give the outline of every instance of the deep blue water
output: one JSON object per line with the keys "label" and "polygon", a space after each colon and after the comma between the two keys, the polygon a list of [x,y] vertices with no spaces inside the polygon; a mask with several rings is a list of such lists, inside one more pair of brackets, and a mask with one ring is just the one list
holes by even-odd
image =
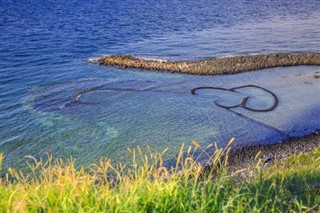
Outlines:
{"label": "deep blue water", "polygon": [[[59,157],[74,155],[81,163],[90,164],[102,156],[108,156],[120,149],[146,143],[162,148],[171,145],[177,147],[180,142],[189,142],[194,139],[204,143],[217,138],[219,133],[210,129],[211,121],[203,114],[193,114],[194,108],[183,108],[184,97],[179,98],[179,93],[185,93],[184,88],[174,93],[150,93],[135,95],[114,93],[117,105],[100,95],[83,95],[83,100],[98,107],[93,109],[84,104],[61,112],[47,110],[48,106],[59,106],[76,91],[101,85],[106,85],[136,87],[140,89],[169,87],[188,80],[190,87],[197,86],[207,80],[184,75],[129,70],[125,71],[112,67],[102,67],[88,62],[88,58],[103,54],[122,53],[151,58],[189,60],[244,54],[254,54],[274,52],[320,52],[320,0],[297,1],[276,0],[262,1],[174,1],[170,0],[144,1],[140,0],[130,1],[24,1],[0,0],[0,80],[1,84],[0,111],[0,151],[7,156],[5,163],[10,164],[23,162],[25,155],[43,156],[45,151],[54,153]],[[233,132],[242,132],[243,128],[237,129],[237,124],[230,122],[232,129],[220,141],[232,136]],[[123,151],[113,155],[117,158],[123,157]],[[56,95],[60,97],[56,99],[45,99]],[[148,111],[143,106],[150,106]],[[177,101],[167,104],[173,99]],[[233,117],[224,119],[231,121]],[[223,82],[223,78],[216,81]]]}

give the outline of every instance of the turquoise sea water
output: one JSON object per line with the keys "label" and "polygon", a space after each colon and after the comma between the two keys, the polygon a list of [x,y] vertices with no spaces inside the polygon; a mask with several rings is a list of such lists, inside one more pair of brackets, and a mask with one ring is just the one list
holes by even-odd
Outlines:
{"label": "turquoise sea water", "polygon": [[[281,68],[229,76],[198,76],[131,70],[123,70],[112,67],[103,67],[88,62],[88,59],[103,54],[122,53],[145,57],[170,60],[190,60],[237,55],[277,52],[320,52],[320,1],[310,1],[160,1],[12,1],[0,0],[0,95],[0,152],[5,153],[5,165],[19,164],[25,161],[24,155],[44,156],[46,152],[54,153],[55,157],[73,156],[82,164],[89,165],[104,155],[117,160],[128,159],[127,147],[150,145],[154,149],[170,148],[170,156],[174,156],[181,144],[196,140],[203,145],[214,142],[223,147],[231,137],[236,136],[236,143],[240,146],[283,140],[290,136],[306,135],[319,127],[319,80],[313,77],[319,71],[319,67]],[[200,90],[194,95],[190,94],[192,88],[208,86],[228,89],[254,83],[279,95],[280,103],[272,112],[256,113],[237,107],[229,111],[216,105],[214,101],[227,106],[235,105],[247,95],[252,95],[248,105],[260,109],[267,108],[273,100],[271,95],[255,88],[243,88],[239,94],[226,91],[223,95],[211,90]],[[76,93],[93,88],[103,89],[82,94],[77,102],[72,102]]]}

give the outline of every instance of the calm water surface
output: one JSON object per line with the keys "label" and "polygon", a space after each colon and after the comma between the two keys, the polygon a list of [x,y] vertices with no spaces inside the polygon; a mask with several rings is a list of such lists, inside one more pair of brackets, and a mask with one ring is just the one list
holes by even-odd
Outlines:
{"label": "calm water surface", "polygon": [[[320,1],[287,1],[283,0],[255,1],[130,1],[14,1],[0,0],[0,79],[1,83],[0,96],[0,150],[6,157],[5,164],[9,165],[24,162],[24,155],[43,156],[45,152],[53,152],[57,158],[72,155],[81,163],[86,165],[94,162],[102,156],[108,156],[123,160],[127,158],[124,153],[127,147],[149,144],[155,148],[172,147],[171,157],[183,141],[189,143],[194,139],[203,144],[214,142],[224,145],[230,137],[236,135],[257,144],[265,139],[284,138],[294,129],[298,132],[289,134],[300,135],[299,130],[306,127],[292,126],[288,127],[280,122],[271,125],[276,129],[270,130],[268,121],[262,116],[244,114],[251,119],[260,120],[262,136],[257,133],[247,136],[254,128],[251,123],[216,107],[212,110],[211,103],[199,96],[193,97],[188,93],[193,87],[216,84],[226,87],[238,86],[245,83],[258,81],[265,87],[281,87],[281,81],[269,85],[268,80],[277,78],[275,76],[245,77],[243,81],[235,77],[199,77],[184,75],[128,70],[124,71],[113,67],[102,67],[88,62],[88,58],[103,54],[122,53],[153,58],[174,60],[178,59],[191,60],[245,54],[256,54],[274,52],[320,52]],[[78,103],[63,107],[79,91],[94,87],[130,88],[139,91],[98,91],[81,95]],[[293,70],[298,74],[304,73],[308,75],[318,71],[319,67],[304,67]],[[314,122],[308,129],[312,130],[319,123]],[[294,96],[287,101],[295,101]],[[318,84],[309,79],[314,86]],[[317,101],[310,106],[317,106]]]}

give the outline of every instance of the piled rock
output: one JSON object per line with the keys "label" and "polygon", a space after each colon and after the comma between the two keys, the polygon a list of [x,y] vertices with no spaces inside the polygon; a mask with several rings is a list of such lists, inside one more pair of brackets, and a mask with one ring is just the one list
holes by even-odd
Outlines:
{"label": "piled rock", "polygon": [[109,65],[122,67],[127,68],[125,67],[140,69],[154,70],[185,73],[203,75],[224,74],[237,73],[268,68],[288,66],[305,65],[320,65],[320,53],[306,54],[287,54],[281,53],[283,54],[250,55],[252,56],[240,56],[197,61],[196,62],[190,61],[180,61],[176,62],[172,61],[161,61],[140,59],[129,55],[111,55],[102,57],[98,59],[98,63],[102,65]]}

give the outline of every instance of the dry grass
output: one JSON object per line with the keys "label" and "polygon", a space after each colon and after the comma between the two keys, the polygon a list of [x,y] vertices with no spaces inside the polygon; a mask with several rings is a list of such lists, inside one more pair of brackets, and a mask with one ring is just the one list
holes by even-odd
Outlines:
{"label": "dry grass", "polygon": [[[236,173],[231,174],[227,173],[228,154],[230,150],[229,146],[224,149],[217,148],[214,154],[210,158],[209,162],[213,167],[204,173],[203,168],[194,158],[194,152],[200,149],[206,155],[206,148],[200,147],[198,143],[193,142],[193,147],[188,147],[187,153],[183,153],[184,147],[183,145],[177,157],[177,164],[169,169],[163,166],[163,156],[166,150],[160,153],[143,153],[139,147],[129,150],[132,155],[132,165],[112,165],[110,160],[106,159],[102,160],[98,163],[87,168],[75,169],[75,163],[71,158],[67,163],[60,160],[53,160],[50,154],[47,160],[39,159],[28,156],[28,165],[31,172],[25,173],[10,168],[4,177],[0,179],[0,212],[286,212],[294,212],[298,211],[309,212],[319,211],[320,193],[317,185],[320,181],[320,149],[315,149],[312,153],[295,156],[282,163],[277,164],[265,173],[261,172],[261,165],[259,161],[254,165],[257,175],[254,180],[238,182],[232,176]],[[3,156],[0,155],[0,169]]]}

